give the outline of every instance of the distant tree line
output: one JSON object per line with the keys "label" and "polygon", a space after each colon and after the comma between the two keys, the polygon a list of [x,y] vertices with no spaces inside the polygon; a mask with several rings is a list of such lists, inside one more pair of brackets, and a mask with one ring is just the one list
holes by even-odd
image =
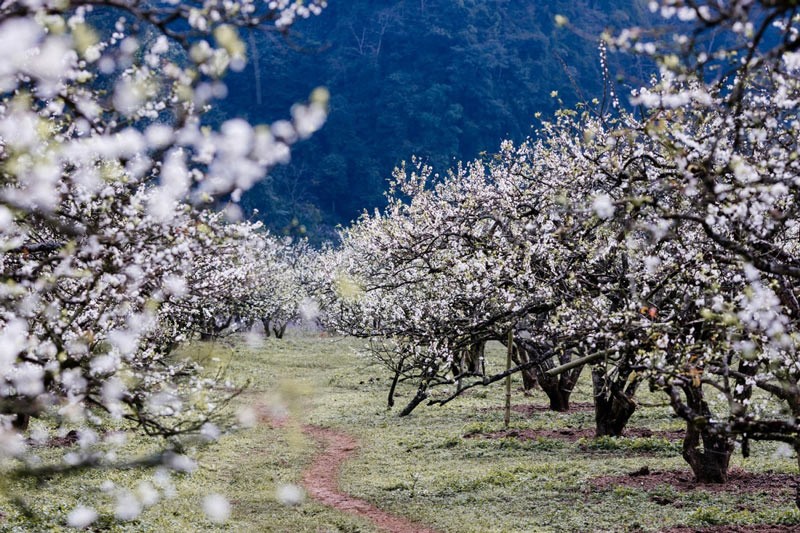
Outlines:
{"label": "distant tree line", "polygon": [[[224,116],[238,115],[257,121],[277,117],[291,102],[287,94],[305,94],[317,84],[328,86],[332,96],[329,122],[321,133],[297,148],[297,162],[276,171],[245,196],[243,206],[263,212],[266,221],[276,232],[333,236],[326,228],[351,222],[362,210],[385,205],[384,193],[393,167],[414,153],[439,170],[485,151],[494,151],[501,138],[521,141],[535,131],[530,128],[538,112],[547,116],[563,105],[572,105],[601,91],[597,52],[599,35],[607,28],[646,24],[652,18],[642,0],[557,0],[550,2],[404,0],[395,2],[335,2],[321,16],[306,23],[293,39],[282,43],[270,35],[251,35],[247,40],[252,58],[246,70],[235,75],[228,98],[219,109]],[[258,61],[259,50],[270,50],[270,62]],[[635,62],[627,60],[626,71],[639,76]],[[555,15],[566,17],[568,27],[558,27]]]}

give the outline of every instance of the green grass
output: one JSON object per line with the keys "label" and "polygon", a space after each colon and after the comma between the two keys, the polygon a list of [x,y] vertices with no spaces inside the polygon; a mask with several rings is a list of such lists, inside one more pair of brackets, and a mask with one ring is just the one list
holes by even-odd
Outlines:
{"label": "green grass", "polygon": [[[500,386],[478,390],[441,408],[421,406],[408,418],[398,418],[396,413],[414,394],[412,386],[400,386],[395,412],[385,410],[389,376],[364,353],[362,343],[351,339],[290,337],[281,341],[269,339],[261,346],[225,343],[193,345],[186,352],[215,364],[228,364],[232,380],[250,380],[252,386],[237,405],[285,407],[296,421],[345,430],[361,441],[361,451],[345,464],[340,477],[343,489],[386,510],[449,532],[575,531],[653,531],[675,525],[800,523],[791,497],[779,502],[763,494],[710,494],[704,491],[682,492],[665,485],[652,490],[624,487],[603,491],[592,490],[590,480],[595,476],[625,474],[646,466],[652,470],[687,469],[675,443],[655,438],[568,442],[544,438],[538,440],[463,438],[464,434],[483,434],[502,429],[503,390]],[[114,531],[190,532],[194,531],[374,532],[369,523],[309,501],[291,508],[277,502],[276,491],[281,484],[298,482],[316,449],[295,423],[279,429],[264,424],[227,436],[198,452],[200,468],[193,474],[173,477],[178,495],[146,510],[137,520],[121,525],[98,524]],[[152,478],[153,471],[93,472],[75,477],[56,477],[40,486],[7,482],[0,504],[0,531],[57,531],[63,528],[66,514],[79,503],[97,507],[105,518],[113,513],[114,499],[99,489],[105,480],[131,488]],[[558,413],[543,412],[528,417],[512,412],[512,429],[592,427],[592,412]],[[734,457],[733,465],[750,470],[796,471],[794,459],[774,458],[774,445],[754,443],[751,458]],[[223,493],[233,504],[232,518],[222,526],[210,523],[201,510],[201,499],[208,493]],[[682,427],[665,406],[640,409],[630,424],[664,430]],[[590,401],[589,380],[582,380],[573,400]],[[10,497],[22,497],[34,514],[26,519]],[[146,452],[147,441],[135,437],[126,445],[129,451]],[[546,403],[541,394],[529,399],[515,391],[513,403]],[[494,346],[491,358],[502,362],[499,346]],[[661,398],[643,395],[646,404],[660,403]]]}

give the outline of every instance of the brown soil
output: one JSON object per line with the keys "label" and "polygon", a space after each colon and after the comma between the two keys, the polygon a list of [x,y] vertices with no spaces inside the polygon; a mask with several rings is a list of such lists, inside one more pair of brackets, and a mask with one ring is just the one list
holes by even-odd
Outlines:
{"label": "brown soil", "polygon": [[285,427],[288,422],[288,416],[285,414],[275,414],[266,408],[264,407],[258,407],[256,411],[258,418],[258,422],[265,424],[274,429],[280,429]]}
{"label": "brown soil", "polygon": [[[511,411],[530,417],[537,413],[551,412],[555,412],[550,409],[548,405],[520,404],[511,405]],[[594,411],[594,407],[592,403],[586,402],[575,402],[570,404],[570,409],[564,413],[590,412]],[[503,405],[497,407],[483,408],[478,411],[482,412],[497,411],[501,411],[505,409]]]}
{"label": "brown soil", "polygon": [[[392,533],[436,533],[434,529],[427,528],[381,510],[366,501],[353,497],[339,490],[339,471],[342,465],[358,448],[357,440],[345,433],[331,429],[308,425],[302,425],[303,432],[317,440],[322,446],[322,452],[315,458],[313,463],[303,473],[303,486],[310,497],[325,505],[328,505],[343,512],[365,518],[374,524],[378,529]],[[290,420],[285,413],[276,413],[262,404],[255,409],[260,422],[270,425],[274,429],[284,428]]]}
{"label": "brown soil", "polygon": [[[605,491],[620,486],[633,487],[648,490],[653,489],[659,486],[668,485],[680,491],[687,492],[699,490],[715,493],[733,492],[738,493],[763,493],[778,497],[785,497],[794,493],[796,480],[794,475],[790,474],[769,472],[759,473],[752,473],[736,468],[730,470],[728,482],[724,484],[700,483],[695,481],[690,471],[650,471],[649,467],[645,466],[640,469],[627,475],[605,476],[594,478],[589,482],[593,491]],[[672,501],[658,501],[655,496],[654,502],[667,505]]]}
{"label": "brown soil", "polygon": [[[346,513],[366,518],[379,529],[391,533],[437,533],[433,530],[381,510],[366,501],[351,496],[339,490],[338,482],[339,472],[343,463],[358,450],[358,444],[355,438],[337,430],[309,425],[302,425],[303,432],[315,439],[322,447],[321,452],[315,457],[313,463],[302,473],[302,483],[309,496],[321,503],[335,508]],[[284,413],[276,412],[264,405],[257,405],[256,412],[260,421],[276,429],[285,427],[289,421],[289,417]]]}
{"label": "brown soil", "polygon": [[[557,430],[549,429],[520,429],[504,430],[488,433],[476,433],[464,435],[465,438],[501,439],[511,437],[515,437],[521,440],[535,440],[541,438],[574,442],[582,438],[590,439],[595,437],[595,428],[566,428]],[[629,437],[651,437],[664,438],[668,440],[682,440],[684,436],[684,430],[663,431],[632,427],[626,430],[624,436]]]}
{"label": "brown soil", "polygon": [[343,462],[357,451],[358,445],[356,440],[349,435],[335,430],[307,425],[303,427],[304,432],[316,439],[323,447],[322,451],[303,474],[303,484],[310,496],[319,502],[347,513],[366,518],[381,530],[391,533],[436,533],[432,530],[381,510],[366,501],[352,497],[339,490],[338,483],[339,471]]}

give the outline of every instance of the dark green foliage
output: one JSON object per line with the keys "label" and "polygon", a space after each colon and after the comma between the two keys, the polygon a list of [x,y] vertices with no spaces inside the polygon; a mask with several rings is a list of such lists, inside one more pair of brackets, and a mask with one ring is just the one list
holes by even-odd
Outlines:
{"label": "dark green foliage", "polygon": [[[385,181],[396,164],[416,153],[438,168],[446,168],[456,159],[471,159],[485,151],[494,152],[502,138],[521,140],[531,134],[537,111],[547,117],[557,108],[603,94],[597,49],[600,34],[608,27],[620,28],[650,20],[641,0],[565,0],[517,2],[506,0],[404,0],[391,2],[333,1],[323,15],[304,22],[302,33],[282,40],[273,36],[246,36],[246,41],[257,46],[259,61],[252,60],[245,71],[230,82],[230,93],[221,110],[225,116],[240,115],[255,121],[272,121],[284,116],[291,103],[318,85],[326,85],[332,93],[331,114],[324,130],[296,149],[291,166],[277,170],[271,180],[258,185],[243,201],[246,208],[258,208],[274,228],[292,234],[302,233],[303,225],[312,233],[339,223],[346,224],[364,209],[382,205]],[[554,20],[557,13],[571,21],[567,27],[557,28]]]}

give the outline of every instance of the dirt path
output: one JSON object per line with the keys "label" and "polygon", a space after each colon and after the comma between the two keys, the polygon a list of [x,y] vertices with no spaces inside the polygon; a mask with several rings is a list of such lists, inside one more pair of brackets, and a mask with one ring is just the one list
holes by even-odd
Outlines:
{"label": "dirt path", "polygon": [[304,425],[302,430],[322,444],[322,451],[303,474],[302,483],[311,498],[341,511],[368,519],[379,529],[392,533],[434,533],[436,531],[383,511],[363,500],[355,498],[339,490],[338,479],[341,464],[358,450],[358,443],[352,436],[336,430]]}

